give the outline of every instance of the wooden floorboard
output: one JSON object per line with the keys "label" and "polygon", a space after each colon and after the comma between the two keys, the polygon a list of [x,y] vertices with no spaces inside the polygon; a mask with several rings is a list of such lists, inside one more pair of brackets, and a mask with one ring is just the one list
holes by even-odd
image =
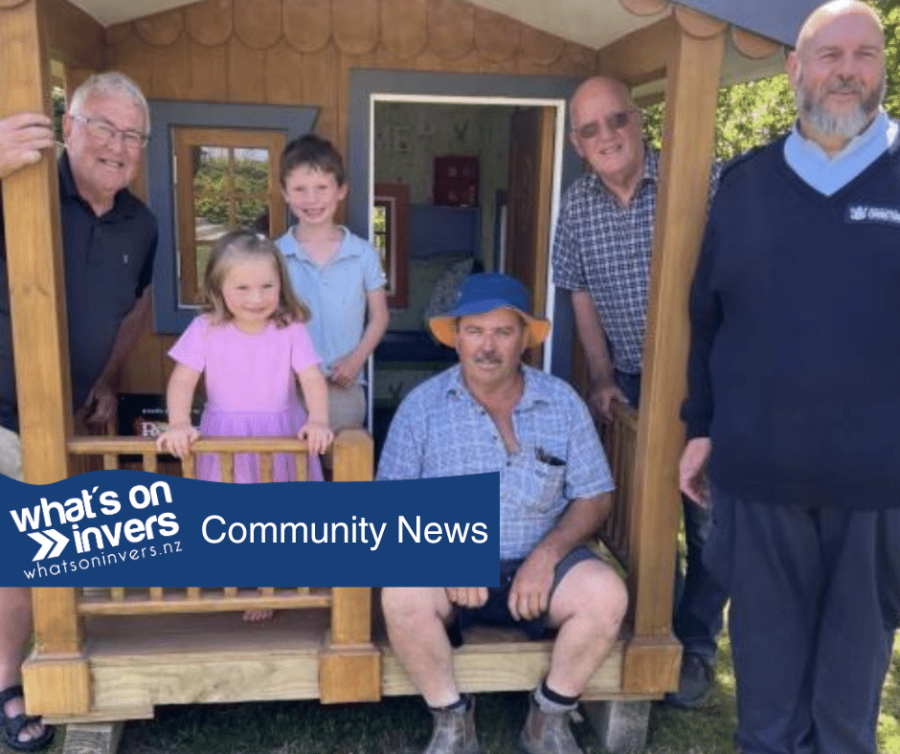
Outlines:
{"label": "wooden floorboard", "polygon": [[[90,617],[84,623],[93,702],[89,716],[57,717],[57,721],[134,719],[147,716],[155,705],[313,699],[319,698],[318,654],[327,641],[328,612],[323,610],[280,611],[271,622],[258,625],[243,623],[240,613],[169,616]],[[476,628],[467,633],[465,644],[455,652],[455,666],[460,688],[471,693],[533,689],[547,671],[552,642],[532,642],[516,631]],[[624,644],[621,640],[588,684],[583,699],[616,699],[631,698],[621,693]],[[381,628],[376,626],[375,644],[382,653],[382,695],[389,696],[417,694],[390,647]]]}

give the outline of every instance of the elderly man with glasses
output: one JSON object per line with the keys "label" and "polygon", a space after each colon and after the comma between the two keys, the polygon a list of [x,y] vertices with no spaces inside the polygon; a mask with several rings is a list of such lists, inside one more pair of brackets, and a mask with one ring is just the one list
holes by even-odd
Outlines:
{"label": "elderly man with glasses", "polygon": [[[554,283],[560,288],[570,290],[578,335],[586,356],[590,381],[588,404],[596,419],[610,421],[613,401],[639,405],[642,363],[659,170],[659,153],[643,140],[641,116],[623,82],[595,76],[582,83],[570,100],[570,143],[591,168],[568,189],[564,197],[553,246]],[[677,568],[674,631],[684,647],[679,691],[666,697],[670,703],[684,707],[702,706],[714,681],[713,665],[726,595],[707,572],[700,558],[709,526],[709,514],[685,500],[684,517],[687,548],[684,577]],[[711,189],[716,183],[718,167],[711,177]]]}
{"label": "elderly man with glasses", "polygon": [[[116,383],[127,354],[148,323],[150,310],[149,287],[157,241],[157,225],[152,213],[127,189],[141,162],[150,127],[147,103],[138,86],[123,74],[111,72],[92,76],[75,92],[63,121],[65,150],[59,160],[59,184],[73,405],[89,424],[111,421],[116,411]],[[25,716],[20,677],[20,666],[31,630],[30,592],[23,588],[0,588],[0,731],[6,744],[15,750],[34,750],[49,745],[53,729]],[[5,242],[0,234],[0,473],[16,479],[22,479]],[[54,144],[51,123],[45,115],[22,113],[0,120],[0,181],[39,159]]]}

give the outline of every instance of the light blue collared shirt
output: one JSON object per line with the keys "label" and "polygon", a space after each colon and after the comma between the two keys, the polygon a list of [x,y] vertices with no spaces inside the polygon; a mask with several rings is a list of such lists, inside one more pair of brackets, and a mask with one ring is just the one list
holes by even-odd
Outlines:
{"label": "light blue collared shirt", "polygon": [[[275,241],[285,260],[289,276],[295,292],[311,311],[312,316],[306,325],[317,354],[321,359],[324,370],[328,375],[335,360],[348,354],[360,343],[365,325],[368,293],[386,286],[386,281],[379,255],[368,242],[341,226],[343,238],[336,254],[325,266],[319,266],[307,256],[296,241],[293,227]],[[364,368],[357,376],[357,383],[364,383]]]}
{"label": "light blue collared shirt", "polygon": [[849,142],[843,150],[831,157],[814,141],[806,138],[801,134],[796,122],[784,145],[784,157],[790,168],[810,186],[825,196],[830,196],[849,183],[872,163],[894,143],[900,130],[897,123],[892,121],[882,108],[868,128]]}
{"label": "light blue collared shirt", "polygon": [[419,384],[403,401],[394,416],[380,457],[377,480],[433,478],[500,471],[500,559],[505,560],[524,559],[557,523],[571,500],[591,497],[614,489],[612,477],[592,420],[584,403],[566,381],[523,365],[524,390],[511,415],[519,450],[509,453],[493,419],[467,389],[458,364]]}

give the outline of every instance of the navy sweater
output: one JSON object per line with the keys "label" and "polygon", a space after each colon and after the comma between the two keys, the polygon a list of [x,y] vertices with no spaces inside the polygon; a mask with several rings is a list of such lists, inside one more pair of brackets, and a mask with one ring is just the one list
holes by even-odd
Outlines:
{"label": "navy sweater", "polygon": [[828,198],[808,186],[785,164],[782,139],[737,161],[724,174],[714,200],[691,293],[692,336],[688,370],[688,396],[682,411],[689,437],[710,437],[713,445],[708,472],[714,485],[743,499],[780,504],[873,508],[900,506],[900,146],[897,142],[854,180]]}

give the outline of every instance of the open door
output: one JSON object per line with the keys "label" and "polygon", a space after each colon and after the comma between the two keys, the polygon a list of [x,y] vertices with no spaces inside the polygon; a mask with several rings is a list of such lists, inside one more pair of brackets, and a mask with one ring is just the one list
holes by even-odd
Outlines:
{"label": "open door", "polygon": [[[546,316],[546,297],[549,267],[549,255],[554,144],[556,111],[552,106],[522,108],[513,114],[511,120],[508,202],[506,232],[505,271],[524,282],[530,293],[534,312],[540,316]],[[534,367],[541,368],[543,361],[543,347],[529,350],[525,355],[525,360]]]}

